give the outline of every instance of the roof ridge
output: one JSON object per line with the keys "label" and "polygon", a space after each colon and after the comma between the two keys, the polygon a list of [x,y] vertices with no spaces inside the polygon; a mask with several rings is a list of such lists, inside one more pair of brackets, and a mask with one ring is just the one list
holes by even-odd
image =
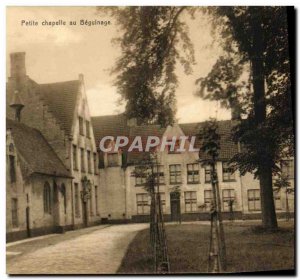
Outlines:
{"label": "roof ridge", "polygon": [[113,117],[122,116],[125,114],[123,113],[119,113],[121,114],[117,114],[105,115],[95,116],[91,116],[91,118],[98,118]]}
{"label": "roof ridge", "polygon": [[[206,121],[197,122],[185,123],[178,123],[178,125],[189,125],[196,124],[194,125],[198,124],[202,124],[210,120],[206,120]],[[217,120],[217,123],[221,122],[225,122],[234,121],[230,119],[228,120]]]}
{"label": "roof ridge", "polygon": [[44,83],[37,83],[37,85],[42,86],[56,85],[65,83],[69,83],[76,82],[80,83],[80,81],[78,79],[76,80],[60,81],[60,82]]}

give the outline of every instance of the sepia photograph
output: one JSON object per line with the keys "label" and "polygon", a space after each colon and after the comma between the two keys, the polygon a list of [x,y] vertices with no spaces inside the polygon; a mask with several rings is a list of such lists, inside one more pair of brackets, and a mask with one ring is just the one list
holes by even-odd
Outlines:
{"label": "sepia photograph", "polygon": [[296,213],[295,182],[295,109],[295,8],[291,6],[175,6],[6,6],[6,106],[6,165],[6,264],[6,275],[225,275],[295,275],[295,217]]}

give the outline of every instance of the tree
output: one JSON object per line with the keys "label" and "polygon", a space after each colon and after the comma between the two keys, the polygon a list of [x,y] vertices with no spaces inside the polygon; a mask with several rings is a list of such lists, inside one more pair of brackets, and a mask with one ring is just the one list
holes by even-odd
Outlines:
{"label": "tree", "polygon": [[[225,54],[217,62],[207,77],[197,80],[200,85],[199,95],[206,99],[213,100],[220,100],[223,105],[233,108],[237,115],[243,115],[247,120],[240,121],[235,130],[234,139],[240,142],[243,150],[231,160],[242,173],[251,172],[260,179],[263,225],[268,228],[276,228],[277,224],[273,198],[272,181],[272,173],[278,172],[276,161],[280,158],[282,153],[293,154],[294,141],[290,91],[290,71],[286,11],[285,7],[210,7],[201,9],[212,18],[215,34],[221,34],[218,38]],[[117,7],[109,8],[110,14],[114,17],[124,34],[115,41],[121,45],[122,55],[118,61],[114,70],[117,75],[116,85],[122,100],[126,102],[126,113],[128,117],[137,117],[140,122],[156,122],[164,126],[173,123],[175,110],[175,90],[177,83],[175,72],[176,62],[180,62],[187,74],[191,72],[191,65],[194,61],[194,51],[190,40],[188,36],[187,27],[181,16],[185,12],[190,13],[193,17],[197,8],[175,7]],[[248,68],[250,73],[248,79],[242,75]],[[282,147],[288,147],[287,151]]]}
{"label": "tree", "polygon": [[[242,175],[251,171],[260,181],[263,226],[267,228],[277,228],[277,221],[273,197],[272,174],[277,173],[278,169],[277,163],[284,153],[293,154],[293,144],[294,140],[291,108],[290,77],[286,11],[284,7],[214,7],[205,9],[204,12],[210,15],[216,31],[220,36],[225,55],[219,58],[209,74],[204,78],[198,79],[199,88],[198,95],[205,99],[214,100],[220,100],[222,105],[232,109],[240,119],[243,114],[243,119],[238,122],[234,130],[234,140],[241,143],[242,150],[230,161],[240,170]],[[250,72],[248,78],[242,76],[248,68]]]}
{"label": "tree", "polygon": [[156,152],[152,152],[147,154],[146,154],[145,158],[140,161],[138,166],[132,174],[135,177],[144,178],[144,188],[149,194],[151,198],[150,215],[150,243],[152,247],[154,264],[154,269],[155,273],[165,274],[170,272],[170,267],[167,242],[162,209],[161,199],[159,185],[160,187],[160,181],[158,169],[158,157]]}
{"label": "tree", "polygon": [[[209,272],[221,272],[226,270],[226,254],[225,237],[222,219],[220,194],[218,180],[216,165],[218,159],[220,146],[220,136],[218,132],[218,125],[216,119],[210,119],[210,121],[205,122],[199,134],[200,140],[202,142],[201,147],[199,153],[199,159],[202,163],[202,165],[209,165],[211,168],[211,179],[213,199],[212,207],[211,212],[211,236],[209,258]],[[212,235],[216,236],[215,239]]]}
{"label": "tree", "polygon": [[191,66],[194,62],[194,50],[188,35],[188,26],[179,18],[183,13],[187,12],[193,15],[193,8],[160,6],[145,6],[143,7],[111,7],[106,9],[115,20],[123,33],[115,42],[121,47],[122,55],[118,60],[113,71],[117,76],[115,84],[122,100],[126,102],[125,112],[127,116],[137,118],[140,123],[154,122],[165,126],[174,122],[176,108],[175,90],[178,82],[175,70],[177,62],[182,65],[186,74],[190,74],[192,70]]}

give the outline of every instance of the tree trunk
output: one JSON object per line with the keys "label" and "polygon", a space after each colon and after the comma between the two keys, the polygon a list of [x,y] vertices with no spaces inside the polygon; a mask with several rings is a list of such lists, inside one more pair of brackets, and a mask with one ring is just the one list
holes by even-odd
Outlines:
{"label": "tree trunk", "polygon": [[289,221],[290,217],[289,203],[288,200],[288,188],[286,185],[286,192],[285,190],[286,198],[286,221]]}
{"label": "tree trunk", "polygon": [[275,208],[273,195],[272,180],[272,171],[270,167],[264,167],[262,171],[261,169],[260,176],[260,186],[262,217],[262,222],[263,226],[267,229],[276,229],[277,227],[277,221]]}
{"label": "tree trunk", "polygon": [[[265,86],[264,67],[263,56],[264,46],[262,25],[261,14],[262,12],[260,7],[250,7],[252,10],[253,22],[253,47],[250,59],[251,59],[251,64],[253,80],[253,84],[254,98],[253,97],[255,124],[258,126],[264,122],[266,118]],[[268,162],[262,162],[259,168],[260,189],[261,197],[262,219],[263,226],[270,229],[277,228],[277,222],[273,196],[272,175],[272,169]],[[267,144],[262,141],[261,143],[261,150],[267,152]],[[265,158],[270,158],[266,153]]]}
{"label": "tree trunk", "polygon": [[220,264],[220,272],[222,272],[226,271],[227,267],[226,249],[225,236],[222,217],[222,212],[220,194],[218,179],[216,168],[216,161],[214,158],[212,166],[212,172],[213,176],[212,181],[213,199],[217,214],[217,223],[219,226],[219,238],[218,242],[219,244]]}

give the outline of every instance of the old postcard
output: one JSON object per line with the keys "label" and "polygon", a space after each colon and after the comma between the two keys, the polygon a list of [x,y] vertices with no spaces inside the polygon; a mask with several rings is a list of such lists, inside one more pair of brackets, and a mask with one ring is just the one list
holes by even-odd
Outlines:
{"label": "old postcard", "polygon": [[295,203],[294,70],[294,40],[295,18],[293,7],[273,6],[141,6],[103,7],[7,6],[6,11],[7,22],[6,46],[6,268],[9,275],[31,275],[158,274],[295,273],[294,215]]}

